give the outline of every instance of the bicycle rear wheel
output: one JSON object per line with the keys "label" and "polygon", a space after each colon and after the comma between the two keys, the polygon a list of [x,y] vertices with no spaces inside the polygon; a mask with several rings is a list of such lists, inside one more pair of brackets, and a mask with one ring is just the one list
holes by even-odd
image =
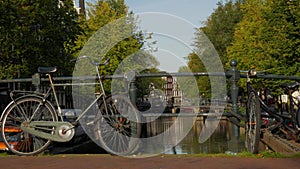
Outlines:
{"label": "bicycle rear wheel", "polygon": [[245,134],[246,136],[245,145],[248,151],[248,152],[253,153],[253,154],[258,153],[259,149],[260,134],[261,124],[261,114],[260,105],[258,97],[255,93],[256,92],[251,92],[248,97],[247,108],[247,120],[245,126]]}
{"label": "bicycle rear wheel", "polygon": [[133,154],[135,149],[136,149],[138,144],[141,131],[140,115],[138,111],[132,104],[130,100],[126,97],[119,95],[117,96],[110,97],[106,99],[106,104],[101,104],[99,111],[96,116],[95,121],[95,128],[94,128],[96,139],[103,149],[112,154],[118,155],[125,156]]}
{"label": "bicycle rear wheel", "polygon": [[[30,123],[28,122],[35,121],[56,121],[57,119],[53,106],[47,101],[43,101],[41,98],[33,96],[22,97],[16,100],[15,99],[15,103],[11,103],[6,109],[3,113],[1,132],[2,134],[3,140],[8,150],[15,154],[20,155],[35,155],[40,153],[48,147],[51,142],[50,140],[44,139],[30,134],[26,132],[21,129],[21,125],[26,125]],[[53,133],[53,128],[49,128],[46,132]]]}

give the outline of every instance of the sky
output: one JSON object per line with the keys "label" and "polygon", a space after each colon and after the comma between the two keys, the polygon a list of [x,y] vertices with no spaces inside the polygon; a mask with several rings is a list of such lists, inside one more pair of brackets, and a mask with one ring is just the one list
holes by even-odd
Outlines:
{"label": "sky", "polygon": [[217,3],[221,0],[125,0],[125,3],[129,6],[129,10],[131,10],[135,13],[148,12],[162,12],[171,14],[183,18],[187,20],[198,27],[202,26],[202,22],[206,20],[208,16],[212,13],[215,8],[217,8]]}
{"label": "sky", "polygon": [[[154,30],[160,30],[164,34],[157,34],[152,37],[153,40],[157,40],[158,42],[157,48],[159,49],[157,52],[153,53],[157,58],[160,63],[160,69],[169,72],[177,72],[181,66],[186,66],[187,62],[184,58],[190,53],[192,52],[191,45],[193,43],[195,36],[194,37],[195,31],[190,29],[201,27],[207,19],[217,7],[217,3],[221,0],[125,0],[125,2],[128,6],[130,11],[132,11],[139,16],[139,13],[150,12],[166,13],[175,16],[168,19],[161,19],[166,16],[162,16],[154,17],[151,21],[148,17],[141,18],[145,20],[149,23],[149,20],[152,26],[146,26],[150,31],[153,27]],[[168,23],[162,27],[169,29],[166,33],[162,28],[158,29],[153,25],[163,25],[163,24]],[[157,23],[152,21],[152,20],[160,20],[162,21]],[[182,22],[180,19],[184,19],[187,23]],[[186,42],[184,45],[181,41]],[[171,26],[173,22],[177,22]],[[168,36],[161,36],[166,34]],[[179,17],[178,19],[175,17]],[[170,23],[166,22],[170,21]]]}
{"label": "sky", "polygon": [[[130,11],[133,11],[134,13],[151,12],[162,12],[171,14],[183,18],[187,20],[198,27],[202,26],[204,24],[202,24],[213,11],[217,6],[216,3],[222,0],[124,0],[125,2],[128,6]],[[86,0],[86,2],[95,2],[98,0]],[[77,5],[79,0],[75,0],[75,1]]]}

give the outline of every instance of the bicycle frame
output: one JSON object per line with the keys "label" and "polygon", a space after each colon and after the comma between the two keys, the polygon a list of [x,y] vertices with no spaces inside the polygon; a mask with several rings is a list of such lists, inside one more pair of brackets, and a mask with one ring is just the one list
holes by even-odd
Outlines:
{"label": "bicycle frame", "polygon": [[[101,66],[101,64],[98,64],[94,63],[95,69],[96,69],[97,77],[99,80],[99,82],[100,88],[102,92],[100,95],[96,96],[96,99],[80,114],[75,120],[72,124],[74,125],[72,128],[76,127],[78,125],[78,121],[83,117],[98,100],[102,98],[102,103],[104,103],[106,111],[107,111],[107,106],[105,103],[105,99],[107,96],[104,89],[101,76],[99,71],[98,66]],[[52,74],[45,74],[48,76],[50,84],[50,87],[46,93],[44,99],[47,99],[51,93],[53,94],[55,103],[58,109],[58,114],[62,122],[64,121],[62,116],[62,112],[58,99],[55,88],[55,86],[60,86],[53,83],[53,79],[51,75]],[[86,58],[90,59],[89,57],[83,56],[80,58]],[[107,64],[109,60],[107,60],[103,65]],[[93,63],[92,61],[91,63]]]}
{"label": "bicycle frame", "polygon": [[[92,102],[84,105],[83,112],[74,119],[64,120],[66,116],[61,109],[55,87],[65,85],[59,84],[54,84],[51,74],[56,71],[56,67],[39,67],[38,72],[49,77],[50,87],[44,92],[36,92],[12,93],[11,96],[13,100],[5,109],[1,119],[1,133],[4,139],[5,144],[9,150],[18,155],[34,155],[42,152],[50,145],[51,141],[58,142],[69,142],[75,135],[75,130],[79,125],[79,120],[84,118],[94,105],[96,109],[93,118],[89,118],[82,124],[83,128],[87,125],[92,128],[92,135],[96,137],[96,143],[100,145],[110,153],[122,155],[128,155],[132,153],[138,148],[139,140],[137,139],[141,133],[141,120],[140,115],[136,108],[128,97],[123,95],[114,95],[117,97],[110,97],[106,96],[101,76],[98,69],[99,67],[107,64],[109,60],[102,63],[92,62],[88,56],[82,56],[75,59],[88,58],[91,64],[96,67],[97,77],[99,80],[100,92],[95,94],[94,99],[88,101]],[[5,128],[15,126],[23,136],[17,138],[20,144],[19,148],[15,149],[10,146],[9,140],[10,136]],[[19,94],[24,94],[18,98]],[[72,86],[78,84],[72,83]]]}
{"label": "bicycle frame", "polygon": [[[59,103],[55,88],[57,86],[62,86],[58,84],[54,84],[53,79],[50,73],[44,74],[49,78],[50,85],[49,89],[44,93],[33,92],[29,91],[28,92],[20,91],[14,91],[16,92],[25,93],[24,97],[28,96],[33,97],[37,97],[43,101],[39,104],[43,104],[47,101],[51,101],[49,99],[49,95],[53,94],[55,104],[52,104],[58,107],[56,111],[53,106],[52,108],[56,115],[55,121],[32,121],[32,118],[27,119],[31,126],[22,126],[21,129],[27,132],[41,137],[47,139],[59,142],[65,142],[71,140],[74,135],[74,128],[78,126],[78,122],[89,110],[93,105],[100,100],[101,98],[107,112],[107,106],[105,100],[107,96],[106,96],[105,92],[100,73],[97,66],[102,66],[107,64],[109,60],[108,60],[101,64],[99,63],[92,62],[90,58],[86,56],[82,56],[77,59],[84,58],[88,58],[95,67],[101,90],[102,90],[100,95],[96,96],[95,100],[75,119],[72,123],[68,122],[64,122],[63,116],[62,114],[62,110]],[[48,127],[53,127],[57,130],[52,134],[46,134],[43,132],[32,129],[35,128],[43,128],[43,127],[47,128]],[[15,104],[18,107],[20,106],[16,103],[16,99],[20,98],[18,96],[15,100],[13,97],[11,103],[7,106],[8,108],[11,104]],[[41,105],[38,106],[31,117],[33,117],[39,111],[37,111]],[[61,136],[68,132],[70,132],[66,138]],[[18,108],[19,109],[22,115],[21,108]],[[1,117],[1,123],[2,119],[3,113]]]}
{"label": "bicycle frame", "polygon": [[[259,97],[258,98],[261,109],[268,113],[275,118],[278,123],[273,125],[274,126],[269,126],[268,130],[269,129],[271,131],[277,128],[281,125],[282,125],[293,133],[297,133],[298,127],[299,127],[296,121],[296,116],[297,110],[295,114],[293,109],[295,102],[293,99],[292,94],[290,90],[287,91],[288,97],[288,99],[290,103],[288,111],[288,114],[292,116],[290,117],[283,114],[279,114],[276,110],[274,110],[271,108]],[[247,93],[253,92],[257,94],[255,95],[258,95],[258,92],[252,87],[251,80],[250,81],[252,73],[253,73],[254,77],[256,74],[255,72],[250,72],[253,70],[250,70],[247,75]],[[295,129],[290,127],[286,124],[284,122],[285,119],[291,120],[296,124]]]}

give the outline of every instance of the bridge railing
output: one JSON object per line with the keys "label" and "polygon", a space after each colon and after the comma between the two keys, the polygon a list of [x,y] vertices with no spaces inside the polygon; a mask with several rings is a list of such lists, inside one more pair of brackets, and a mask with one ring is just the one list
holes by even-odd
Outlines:
{"label": "bridge railing", "polygon": [[[222,72],[207,72],[185,73],[166,73],[144,74],[138,74],[134,72],[128,72],[126,76],[122,75],[108,75],[104,76],[104,79],[108,79],[119,78],[117,79],[127,78],[129,85],[129,93],[131,98],[134,103],[136,102],[137,91],[136,84],[136,79],[145,78],[153,78],[170,76],[174,77],[203,76],[219,76],[226,77],[230,83],[230,97],[229,95],[231,105],[230,107],[231,111],[224,114],[225,116],[233,117],[232,119],[237,122],[244,119],[244,115],[239,112],[238,97],[238,93],[239,89],[238,82],[241,78],[246,78],[245,71],[237,70],[237,62],[233,60],[230,63],[231,67],[229,70]],[[34,91],[38,88],[41,91],[46,91],[49,87],[48,79],[44,78],[36,79],[40,77],[35,74],[30,78],[14,79],[0,80],[0,109],[1,113],[10,100],[9,95],[9,91],[16,90],[30,90]],[[72,80],[74,80],[74,77],[54,77],[54,81],[59,88],[57,92],[60,104],[64,108],[71,109],[73,108],[72,93],[72,85],[83,85],[81,84],[72,84]],[[256,78],[273,79],[291,80],[295,80],[300,81],[300,76],[289,76],[269,74],[258,74]],[[86,77],[75,77],[84,83],[84,80],[97,80],[96,77],[90,76]],[[88,85],[94,85],[93,83]]]}

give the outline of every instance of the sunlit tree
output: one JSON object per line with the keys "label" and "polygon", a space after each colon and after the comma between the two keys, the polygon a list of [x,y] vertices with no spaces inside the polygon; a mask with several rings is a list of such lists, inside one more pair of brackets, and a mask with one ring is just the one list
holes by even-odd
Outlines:
{"label": "sunlit tree", "polygon": [[56,1],[54,0],[4,0],[0,2],[0,43],[1,47],[0,52],[0,78],[26,77],[30,76],[37,71],[37,66],[58,66],[61,74],[70,74],[71,68],[69,62],[72,55],[69,49],[74,43],[81,31],[77,21],[78,16],[74,8],[73,0]]}

